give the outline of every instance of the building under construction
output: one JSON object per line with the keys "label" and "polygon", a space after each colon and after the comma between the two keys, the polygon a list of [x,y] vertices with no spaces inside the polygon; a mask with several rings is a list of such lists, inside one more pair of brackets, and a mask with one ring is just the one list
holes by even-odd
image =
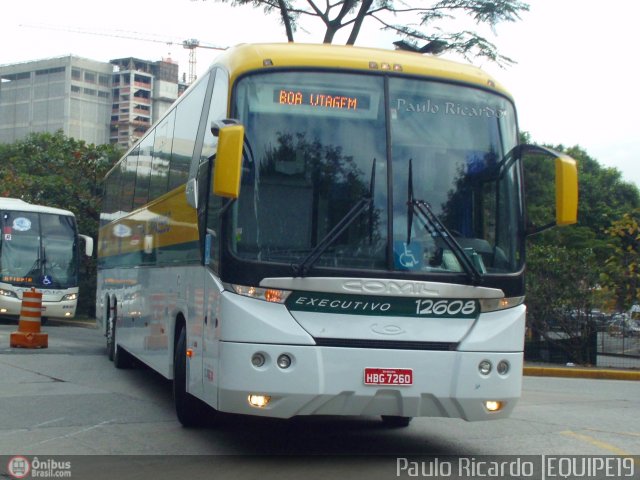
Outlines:
{"label": "building under construction", "polygon": [[151,124],[158,120],[185,89],[186,85],[179,83],[179,73],[178,64],[165,60],[153,62],[131,57],[113,60],[109,62],[114,66],[113,81],[113,106],[110,123],[110,142],[127,147],[133,144],[144,134]]}
{"label": "building under construction", "polygon": [[0,66],[0,143],[10,143],[24,138],[31,132],[53,132],[62,130],[65,135],[96,144],[116,143],[127,149],[140,138],[152,123],[161,117],[188,85],[179,82],[178,65],[170,60],[147,61],[131,57],[113,60],[109,63],[95,61],[74,56],[61,57]]}

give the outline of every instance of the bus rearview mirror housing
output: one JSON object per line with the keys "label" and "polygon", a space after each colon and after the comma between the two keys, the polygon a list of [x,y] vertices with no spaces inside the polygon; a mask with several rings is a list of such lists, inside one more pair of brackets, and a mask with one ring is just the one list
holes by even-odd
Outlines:
{"label": "bus rearview mirror housing", "polygon": [[577,222],[578,195],[578,188],[577,169],[575,160],[564,154],[560,154],[555,158],[556,196],[556,224],[560,226],[574,224]]}
{"label": "bus rearview mirror housing", "polygon": [[234,199],[239,197],[242,165],[242,159],[244,136],[244,126],[235,124],[223,126],[218,132],[218,144],[215,162],[213,180],[213,194],[227,198]]}
{"label": "bus rearview mirror housing", "polygon": [[92,256],[94,243],[92,237],[85,235],[79,234],[78,236],[84,240],[85,246],[85,256],[90,257]]}
{"label": "bus rearview mirror housing", "polygon": [[578,198],[578,177],[576,161],[568,155],[543,146],[523,144],[519,146],[520,150],[520,156],[528,155],[532,155],[532,160],[546,159],[554,162],[547,164],[551,170],[548,170],[549,174],[555,169],[555,218],[542,226],[533,225],[529,225],[527,229],[527,235],[531,235],[539,233],[555,226],[562,226],[571,225],[577,223]]}

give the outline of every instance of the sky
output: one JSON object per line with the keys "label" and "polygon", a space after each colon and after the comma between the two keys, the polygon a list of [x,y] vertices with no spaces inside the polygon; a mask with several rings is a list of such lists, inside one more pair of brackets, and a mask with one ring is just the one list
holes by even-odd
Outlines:
{"label": "sky", "polygon": [[[640,185],[640,90],[637,86],[637,20],[640,16],[640,3],[636,0],[528,0],[530,11],[522,14],[522,20],[516,23],[499,24],[489,38],[502,54],[516,60],[517,64],[502,68],[488,61],[470,60],[492,75],[512,93],[516,102],[521,130],[529,132],[534,142],[568,146],[579,145],[603,166],[618,168],[625,181]],[[10,64],[71,54],[100,61],[132,56],[150,60],[171,58],[179,63],[181,74],[188,71],[188,51],[182,47],[182,40],[196,39],[204,45],[226,47],[241,43],[287,41],[277,15],[267,16],[261,10],[248,7],[233,7],[211,0],[111,0],[102,2],[71,0],[22,0],[10,3],[0,18],[0,64]],[[390,48],[396,37],[379,31],[376,24],[366,24],[355,45]],[[196,51],[197,71],[203,73],[219,52],[199,47]],[[321,42],[321,31],[308,24],[306,32],[297,32],[296,41]]]}

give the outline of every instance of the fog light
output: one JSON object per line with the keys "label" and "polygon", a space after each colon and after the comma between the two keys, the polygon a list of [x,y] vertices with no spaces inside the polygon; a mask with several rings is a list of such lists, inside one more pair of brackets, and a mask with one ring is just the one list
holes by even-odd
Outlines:
{"label": "fog light", "polygon": [[260,395],[252,394],[248,396],[248,401],[251,406],[258,408],[262,408],[266,407],[269,403],[271,399],[271,397],[266,395]]}
{"label": "fog light", "polygon": [[251,359],[251,362],[254,367],[262,367],[265,363],[266,359],[262,353],[254,353]]}
{"label": "fog light", "polygon": [[505,375],[509,372],[510,368],[508,361],[504,360],[503,360],[498,363],[497,368],[497,372],[501,375]]}
{"label": "fog light", "polygon": [[500,401],[485,401],[485,407],[488,411],[493,412],[495,412],[501,410],[504,404]]}
{"label": "fog light", "polygon": [[70,317],[71,315],[71,313],[69,312],[65,312],[65,317]]}
{"label": "fog light", "polygon": [[277,362],[277,364],[279,368],[284,369],[288,369],[291,364],[291,359],[288,355],[284,354],[282,354],[278,357]]}
{"label": "fog light", "polygon": [[0,313],[6,313],[8,310],[6,308],[2,308],[1,310],[0,308]]}
{"label": "fog light", "polygon": [[490,361],[488,360],[484,360],[479,363],[478,367],[481,374],[486,376],[490,373],[492,369],[492,365]]}

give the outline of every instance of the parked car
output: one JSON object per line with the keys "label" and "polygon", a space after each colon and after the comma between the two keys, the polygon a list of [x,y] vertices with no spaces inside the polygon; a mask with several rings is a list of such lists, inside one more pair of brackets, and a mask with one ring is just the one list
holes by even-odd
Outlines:
{"label": "parked car", "polygon": [[640,337],[640,321],[631,319],[626,313],[612,315],[612,319],[608,327],[608,333],[613,336],[634,337]]}

